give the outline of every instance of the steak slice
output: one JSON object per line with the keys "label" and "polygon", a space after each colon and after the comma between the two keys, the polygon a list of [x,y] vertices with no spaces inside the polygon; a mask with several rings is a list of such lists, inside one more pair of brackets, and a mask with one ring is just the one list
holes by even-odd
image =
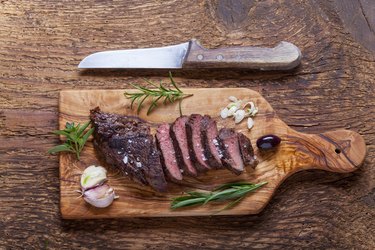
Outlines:
{"label": "steak slice", "polygon": [[165,172],[172,180],[176,180],[178,181],[182,180],[182,176],[181,171],[178,165],[176,155],[173,144],[172,139],[170,135],[170,124],[166,123],[161,125],[157,128],[157,130],[156,135],[158,147],[161,153],[161,157]]}
{"label": "steak slice", "polygon": [[259,162],[255,159],[253,147],[252,147],[250,139],[243,134],[241,133],[237,133],[238,137],[239,145],[241,152],[242,158],[244,162],[244,164],[252,167],[253,169],[258,163]]}
{"label": "steak slice", "polygon": [[190,119],[186,116],[182,116],[178,118],[177,118],[175,122],[172,124],[170,133],[176,154],[176,159],[177,157],[178,164],[184,168],[184,173],[186,173],[192,176],[197,176],[197,170],[195,169],[192,161],[189,154],[189,148],[187,139],[186,126],[186,122]]}
{"label": "steak slice", "polygon": [[242,158],[240,149],[238,139],[237,133],[232,129],[226,128],[222,128],[219,132],[218,139],[219,137],[219,142],[223,151],[223,156],[222,161],[223,165],[233,172],[238,175],[242,173],[244,169],[244,164]]}
{"label": "steak slice", "polygon": [[98,107],[90,111],[90,118],[94,128],[93,141],[96,152],[109,164],[122,171],[123,174],[128,176],[134,181],[144,185],[149,185],[158,191],[165,191],[167,186],[159,158],[155,157],[157,152],[153,137],[150,133],[150,128],[139,118],[101,112]]}
{"label": "steak slice", "polygon": [[207,163],[207,159],[204,153],[203,144],[202,146],[201,128],[202,116],[198,114],[192,114],[189,118],[186,124],[186,129],[188,142],[189,150],[190,157],[199,171],[206,171],[210,169],[210,168]]}
{"label": "steak slice", "polygon": [[204,115],[202,119],[201,128],[202,144],[204,149],[204,153],[206,156],[208,164],[211,167],[217,168],[221,168],[224,166],[221,162],[222,154],[220,151],[217,139],[218,133],[218,131],[216,123],[210,116],[206,115]]}

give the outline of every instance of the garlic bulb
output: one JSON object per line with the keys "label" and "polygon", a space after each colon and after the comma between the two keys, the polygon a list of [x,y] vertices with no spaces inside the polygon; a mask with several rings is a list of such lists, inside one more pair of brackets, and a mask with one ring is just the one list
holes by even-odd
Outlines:
{"label": "garlic bulb", "polygon": [[86,190],[100,185],[104,183],[107,179],[106,173],[107,173],[106,169],[100,166],[91,165],[85,169],[81,177],[80,183],[83,190]]}
{"label": "garlic bulb", "polygon": [[114,190],[108,185],[106,184],[90,189],[83,192],[83,197],[85,201],[94,206],[99,208],[103,208],[108,207],[112,203],[114,199],[118,198],[115,194]]}
{"label": "garlic bulb", "polygon": [[115,194],[113,189],[108,184],[104,184],[107,180],[106,172],[107,173],[106,169],[100,166],[91,165],[84,170],[81,176],[80,182],[81,186],[81,190],[79,191],[82,195],[85,201],[94,206],[100,208],[108,207],[112,203],[114,199],[119,198]]}

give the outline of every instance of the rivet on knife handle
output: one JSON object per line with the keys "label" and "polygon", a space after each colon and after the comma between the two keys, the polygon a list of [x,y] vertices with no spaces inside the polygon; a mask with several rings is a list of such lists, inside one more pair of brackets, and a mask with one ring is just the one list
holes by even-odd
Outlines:
{"label": "rivet on knife handle", "polygon": [[287,42],[281,42],[273,48],[253,47],[234,47],[211,49],[207,49],[202,47],[197,40],[194,39],[190,41],[187,56],[183,64],[183,68],[240,68],[247,69],[270,70],[288,70],[294,68],[300,64],[301,56],[300,50],[294,44]]}

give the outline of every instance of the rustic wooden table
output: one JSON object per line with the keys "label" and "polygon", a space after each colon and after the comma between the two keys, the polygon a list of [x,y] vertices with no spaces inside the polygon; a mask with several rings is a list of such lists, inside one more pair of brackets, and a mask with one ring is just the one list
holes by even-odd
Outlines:
{"label": "rustic wooden table", "polygon": [[[375,244],[375,86],[375,3],[369,0],[305,1],[286,0],[282,1],[223,0],[189,1],[87,1],[65,2],[40,0],[30,1],[0,0],[0,248],[54,248],[59,249],[86,248],[111,249],[142,248],[160,249],[171,248],[215,248],[219,249],[256,248],[298,248],[375,249]],[[61,220],[59,210],[59,181],[57,156],[46,155],[46,150],[58,143],[58,138],[49,132],[57,128],[58,92],[65,89],[127,88],[129,82],[142,83],[141,78],[164,79],[168,71],[142,71],[80,72],[76,66],[84,56],[96,51],[114,49],[159,46],[184,42],[193,37],[197,38],[207,47],[238,45],[272,46],[281,40],[291,41],[300,47],[304,56],[302,64],[296,71],[283,73],[265,73],[242,71],[175,71],[174,75],[181,86],[196,87],[246,87],[259,91],[288,125],[299,131],[315,133],[344,128],[356,131],[364,136],[368,147],[368,155],[361,169],[351,174],[337,174],[320,171],[310,171],[297,174],[286,181],[263,212],[257,216],[180,218],[140,218],[116,220],[69,221]]]}

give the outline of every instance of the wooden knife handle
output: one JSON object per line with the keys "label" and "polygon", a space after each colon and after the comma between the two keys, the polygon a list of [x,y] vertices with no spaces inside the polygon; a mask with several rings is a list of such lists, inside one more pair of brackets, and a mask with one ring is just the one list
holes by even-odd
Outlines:
{"label": "wooden knife handle", "polygon": [[190,41],[186,59],[183,64],[183,68],[237,68],[263,70],[288,70],[294,68],[300,64],[301,57],[301,53],[298,47],[288,42],[280,42],[275,48],[249,47],[236,47],[212,49],[207,49],[202,47],[197,40],[194,39]]}

